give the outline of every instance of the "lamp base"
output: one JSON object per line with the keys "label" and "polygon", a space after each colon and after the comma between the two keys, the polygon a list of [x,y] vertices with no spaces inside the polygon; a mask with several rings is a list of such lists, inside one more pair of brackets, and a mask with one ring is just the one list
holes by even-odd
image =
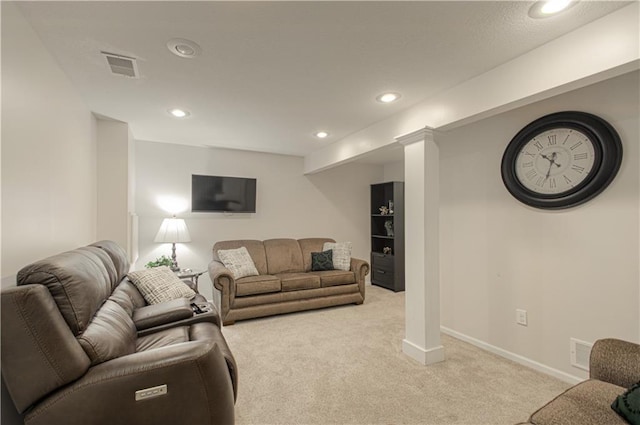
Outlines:
{"label": "lamp base", "polygon": [[174,243],[172,243],[172,264],[170,268],[173,272],[177,272],[180,271],[180,267],[178,266],[176,254],[176,244]]}

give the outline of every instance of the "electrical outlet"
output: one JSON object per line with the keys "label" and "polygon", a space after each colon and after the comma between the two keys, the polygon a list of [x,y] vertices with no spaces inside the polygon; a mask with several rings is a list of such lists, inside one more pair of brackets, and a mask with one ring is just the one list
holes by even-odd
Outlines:
{"label": "electrical outlet", "polygon": [[526,310],[518,309],[516,309],[516,323],[523,326],[527,326],[528,325],[527,312]]}

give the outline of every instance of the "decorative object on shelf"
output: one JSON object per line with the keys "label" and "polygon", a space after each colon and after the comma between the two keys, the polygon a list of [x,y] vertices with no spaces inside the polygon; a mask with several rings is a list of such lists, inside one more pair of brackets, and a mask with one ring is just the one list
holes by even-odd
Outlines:
{"label": "decorative object on shelf", "polygon": [[164,219],[158,232],[154,240],[157,243],[172,243],[172,258],[171,270],[175,272],[180,270],[177,260],[176,253],[176,243],[185,243],[191,241],[187,226],[184,219],[179,219],[174,216],[173,217]]}
{"label": "decorative object on shelf", "polygon": [[573,111],[564,111],[544,116],[530,123],[514,136],[507,147],[502,159],[501,171],[504,184],[510,193],[518,200],[530,206],[543,209],[559,209],[572,207],[588,201],[602,192],[615,177],[621,164],[623,152],[620,137],[614,128],[604,119],[588,113]]}
{"label": "decorative object on shelf", "polygon": [[389,255],[393,252],[392,251],[391,247],[385,247],[387,246],[383,247],[383,254],[388,255]]}
{"label": "decorative object on shelf", "polygon": [[379,209],[381,215],[387,215],[389,212],[389,210],[387,206],[381,206]]}
{"label": "decorative object on shelf", "polygon": [[388,237],[392,237],[394,236],[393,225],[393,221],[391,220],[387,220],[386,222],[385,220],[384,226]]}
{"label": "decorative object on shelf", "polygon": [[166,266],[171,267],[173,263],[171,259],[165,255],[161,255],[163,256],[157,257],[155,261],[151,261],[145,264],[145,268],[153,268],[162,266]]}
{"label": "decorative object on shelf", "polygon": [[393,208],[393,201],[391,200],[389,200],[388,203],[389,206],[388,207],[389,214],[392,215],[394,213]]}

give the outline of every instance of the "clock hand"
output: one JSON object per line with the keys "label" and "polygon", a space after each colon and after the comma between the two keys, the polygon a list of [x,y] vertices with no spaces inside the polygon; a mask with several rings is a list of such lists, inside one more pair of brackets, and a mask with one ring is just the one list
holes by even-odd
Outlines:
{"label": "clock hand", "polygon": [[541,157],[542,157],[547,160],[551,162],[552,162],[554,161],[547,156],[548,155],[542,154],[541,153]]}
{"label": "clock hand", "polygon": [[551,158],[551,163],[552,165],[556,165],[557,167],[561,167],[561,165],[555,162],[555,160],[557,157],[557,152],[553,152]]}

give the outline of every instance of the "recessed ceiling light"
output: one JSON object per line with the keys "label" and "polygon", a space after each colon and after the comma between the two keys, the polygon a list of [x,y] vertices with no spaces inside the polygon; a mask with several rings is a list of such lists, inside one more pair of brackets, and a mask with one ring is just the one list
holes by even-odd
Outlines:
{"label": "recessed ceiling light", "polygon": [[569,8],[576,4],[578,0],[542,0],[533,4],[529,10],[529,16],[537,19],[549,17],[554,15]]}
{"label": "recessed ceiling light", "polygon": [[190,115],[191,114],[187,111],[182,109],[175,108],[173,109],[168,110],[169,114],[170,114],[174,117],[179,118],[184,118]]}
{"label": "recessed ceiling light", "polygon": [[328,133],[324,131],[320,131],[314,134],[317,138],[321,138],[321,139],[325,138],[329,136],[329,133]]}
{"label": "recessed ceiling light", "polygon": [[196,43],[190,40],[178,38],[168,40],[167,47],[171,53],[183,58],[193,58],[201,54],[201,50],[200,46]]}
{"label": "recessed ceiling light", "polygon": [[397,100],[402,96],[398,93],[388,92],[390,93],[384,93],[376,97],[376,100],[382,103],[391,103]]}

